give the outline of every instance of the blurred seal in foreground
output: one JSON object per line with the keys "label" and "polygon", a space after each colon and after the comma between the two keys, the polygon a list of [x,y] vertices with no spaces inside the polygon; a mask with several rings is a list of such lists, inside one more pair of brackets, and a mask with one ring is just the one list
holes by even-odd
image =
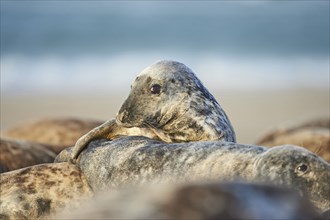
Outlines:
{"label": "blurred seal in foreground", "polygon": [[229,219],[266,219],[307,220],[320,219],[318,214],[310,203],[295,192],[287,189],[272,186],[252,184],[234,183],[202,183],[198,184],[144,186],[140,188],[135,187],[116,191],[102,192],[76,210],[72,211],[72,209],[56,216],[55,219]]}

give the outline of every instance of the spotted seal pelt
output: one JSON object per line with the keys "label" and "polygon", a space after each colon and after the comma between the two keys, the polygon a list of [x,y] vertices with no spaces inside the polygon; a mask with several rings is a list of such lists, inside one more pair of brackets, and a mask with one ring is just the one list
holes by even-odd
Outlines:
{"label": "spotted seal pelt", "polygon": [[47,164],[37,165],[1,174],[0,175],[0,219],[44,219],[53,214],[66,207],[71,208],[75,208],[79,206],[82,201],[91,197],[93,193],[81,172],[76,166],[70,163],[53,163]]}
{"label": "spotted seal pelt", "polygon": [[315,153],[330,163],[330,118],[321,118],[319,119],[311,120],[300,123],[293,123],[290,125],[281,125],[273,128],[262,135],[256,143],[259,145],[266,146],[270,147],[283,144],[292,144],[302,146]]}
{"label": "spotted seal pelt", "polygon": [[89,119],[85,119],[74,117],[48,117],[42,118],[29,120],[21,122],[10,128],[1,131],[1,135],[2,137],[39,143],[44,145],[50,150],[57,154],[65,148],[74,145],[78,138],[97,126],[103,123],[103,121]]}
{"label": "spotted seal pelt", "polygon": [[306,220],[319,219],[319,215],[308,201],[300,196],[295,191],[279,187],[257,184],[235,183],[199,183],[155,185],[131,188],[98,193],[94,198],[85,202],[82,206],[75,210],[66,211],[57,215],[54,219],[130,219],[221,219],[231,220],[244,219],[248,220],[255,219],[267,219]]}
{"label": "spotted seal pelt", "polygon": [[99,127],[93,130],[78,140],[73,151],[72,159],[75,159],[83,149],[88,142],[95,138],[104,137],[111,139],[114,137],[124,135],[140,135],[168,142],[183,142],[196,141],[215,140],[235,142],[236,140],[233,128],[226,114],[213,96],[203,85],[193,72],[193,71],[183,64],[175,61],[160,61],[144,69],[136,78],[131,87],[130,93],[128,97],[122,105],[116,117],[116,121],[110,120]]}
{"label": "spotted seal pelt", "polygon": [[[297,189],[323,211],[330,207],[330,164],[311,152],[301,147],[288,145],[274,147],[269,149],[264,147],[225,142],[211,141],[180,143],[166,143],[143,137],[123,137],[112,141],[102,140],[91,141],[87,149],[83,151],[77,160],[77,164],[85,175],[91,187],[95,190],[101,190],[131,184],[136,185],[148,182],[175,182],[201,180],[221,180],[232,181],[236,180],[252,182],[263,182],[279,185],[283,185]],[[72,147],[61,152],[54,161],[69,161]]]}
{"label": "spotted seal pelt", "polygon": [[12,140],[0,138],[0,173],[22,168],[25,167],[43,163],[50,163],[54,161],[56,154],[49,150],[43,145],[40,144],[23,141]]}

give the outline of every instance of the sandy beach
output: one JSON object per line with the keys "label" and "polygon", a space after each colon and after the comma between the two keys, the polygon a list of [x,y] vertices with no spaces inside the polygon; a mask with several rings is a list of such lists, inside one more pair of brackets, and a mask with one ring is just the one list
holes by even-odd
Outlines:
{"label": "sandy beach", "polygon": [[[322,117],[330,117],[330,100],[329,90],[325,89],[321,90],[313,89],[288,89],[284,90],[250,90],[246,91],[242,90],[231,90],[211,91],[221,105],[225,110],[233,125],[236,132],[238,142],[243,143],[253,143],[265,132],[275,126],[291,123],[300,122]],[[57,95],[33,95],[17,96],[6,94],[1,94],[1,131],[9,128],[24,121],[45,117],[73,117],[105,120],[113,118],[129,92],[116,91],[118,92],[113,92],[89,94]]]}

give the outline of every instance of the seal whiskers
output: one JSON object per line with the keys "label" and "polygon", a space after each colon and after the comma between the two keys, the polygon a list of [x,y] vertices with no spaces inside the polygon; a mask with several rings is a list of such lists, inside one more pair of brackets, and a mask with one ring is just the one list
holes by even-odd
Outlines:
{"label": "seal whiskers", "polygon": [[[161,140],[165,142],[169,143],[173,142],[172,141],[164,132],[160,131],[161,130],[157,128],[147,122],[144,122],[144,125],[153,131],[160,141]],[[157,138],[153,138],[156,139],[157,139]]]}

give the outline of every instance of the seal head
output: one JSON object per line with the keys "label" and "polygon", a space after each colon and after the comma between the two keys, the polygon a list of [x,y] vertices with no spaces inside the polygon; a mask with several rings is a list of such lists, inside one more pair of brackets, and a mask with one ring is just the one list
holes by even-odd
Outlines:
{"label": "seal head", "polygon": [[234,142],[236,141],[235,134],[231,124],[227,116],[219,104],[212,95],[203,85],[193,72],[193,71],[183,64],[175,61],[160,61],[144,69],[136,78],[132,85],[130,94],[121,107],[116,117],[116,121],[119,126],[128,127],[147,127],[153,129],[155,133],[159,134],[162,140],[168,142],[179,142],[209,140],[220,140]]}
{"label": "seal head", "polygon": [[294,186],[300,193],[306,195],[318,207],[324,210],[330,208],[330,187],[329,183],[330,179],[330,164],[325,161],[321,158],[304,148],[292,145],[282,145],[270,149],[259,155],[255,163],[256,179],[262,179],[270,183],[279,184],[286,186]]}

